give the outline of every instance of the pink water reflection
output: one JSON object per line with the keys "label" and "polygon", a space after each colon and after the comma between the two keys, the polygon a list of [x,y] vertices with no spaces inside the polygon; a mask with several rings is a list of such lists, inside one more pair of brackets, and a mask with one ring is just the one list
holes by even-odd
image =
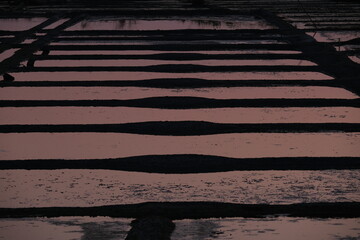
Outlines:
{"label": "pink water reflection", "polygon": [[172,154],[198,154],[240,158],[273,157],[298,157],[302,156],[319,157],[335,157],[339,156],[360,157],[360,133],[352,133],[242,133],[195,136],[160,136],[114,133],[18,133],[0,134],[0,160],[37,159],[81,159],[112,158],[145,155]]}
{"label": "pink water reflection", "polygon": [[20,49],[10,49],[5,51],[1,53],[0,54],[0,62],[10,57],[18,50]]}
{"label": "pink water reflection", "polygon": [[63,206],[83,207],[104,205],[123,204],[131,204],[152,201],[215,201],[248,204],[288,204],[306,202],[360,201],[360,197],[356,190],[360,187],[360,170],[291,171],[238,171],[218,173],[186,174],[161,174],[103,170],[62,170],[6,170],[0,171],[0,179],[2,179],[0,202],[0,207],[40,207]]}
{"label": "pink water reflection", "polygon": [[318,72],[215,72],[185,73],[173,73],[151,72],[77,72],[73,72],[17,72],[11,74],[19,81],[64,81],[68,80],[75,81],[98,80],[139,80],[159,78],[198,78],[210,80],[330,80],[334,78]]}
{"label": "pink water reflection", "polygon": [[39,67],[52,67],[63,66],[67,67],[86,66],[146,66],[166,64],[196,64],[208,66],[286,66],[316,66],[316,64],[310,61],[302,60],[285,59],[283,60],[179,60],[147,60],[143,59],[137,60],[133,60],[129,59],[125,60],[103,60],[96,60],[44,60],[35,62],[34,66]]}
{"label": "pink water reflection", "polygon": [[100,99],[117,99],[122,100],[165,96],[182,97],[188,96],[197,97],[219,99],[248,99],[271,98],[326,98],[349,99],[355,99],[359,97],[355,94],[342,88],[326,87],[243,87],[221,88],[206,88],[184,89],[140,88],[142,87],[53,87],[10,87],[6,88],[0,88],[0,100],[77,100]]}
{"label": "pink water reflection", "polygon": [[27,30],[47,20],[46,18],[42,18],[39,17],[35,18],[1,18],[0,21],[0,30],[7,31],[22,31]]}
{"label": "pink water reflection", "polygon": [[[290,239],[295,240],[324,239],[328,240],[351,239],[357,239],[359,235],[358,232],[359,218],[353,219],[315,219],[284,217],[268,217],[264,218],[223,218],[174,220],[176,227],[171,237],[172,240],[213,240],[217,239],[236,240],[286,240]],[[6,239],[17,240],[23,240],[24,238],[42,240],[69,240],[80,239],[103,240],[124,239],[130,229],[130,223],[133,219],[101,217],[60,217],[58,218],[38,218],[16,219],[4,219],[0,220],[1,233]]]}
{"label": "pink water reflection", "polygon": [[320,123],[324,122],[343,123],[358,123],[360,120],[360,108],[342,107],[308,108],[230,108],[208,109],[190,109],[182,110],[137,108],[121,107],[42,107],[22,108],[18,107],[16,108],[4,108],[0,109],[0,124],[95,124],[118,123],[155,121],[206,121],[220,123]]}

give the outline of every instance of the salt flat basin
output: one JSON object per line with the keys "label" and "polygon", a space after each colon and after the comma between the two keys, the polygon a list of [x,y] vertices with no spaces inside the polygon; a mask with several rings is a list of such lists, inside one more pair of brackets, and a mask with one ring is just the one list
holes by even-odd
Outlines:
{"label": "salt flat basin", "polygon": [[46,18],[36,17],[38,18],[1,18],[0,21],[0,30],[7,31],[22,31],[27,30],[47,20]]}
{"label": "salt flat basin", "polygon": [[70,206],[75,207],[83,207],[120,204],[130,204],[146,202],[181,201],[215,201],[244,204],[289,204],[305,202],[343,202],[360,201],[358,190],[360,186],[360,170],[334,170],[312,171],[237,171],[217,173],[183,174],[166,174],[146,173],[106,170],[75,170],[64,169],[60,170],[0,170],[1,189],[0,204],[1,208]]}
{"label": "salt flat basin", "polygon": [[24,107],[18,107],[14,108],[0,108],[0,124],[107,124],[136,122],[157,121],[203,121],[219,123],[320,123],[324,122],[329,123],[356,123],[360,122],[360,108],[344,107],[301,108],[291,107],[293,108],[225,108],[203,109],[179,109],[175,110],[169,109],[154,109],[142,108],[120,107],[36,107],[29,108]]}
{"label": "salt flat basin", "polygon": [[85,20],[66,29],[68,30],[170,30],[193,29],[231,30],[242,29],[273,29],[274,27],[265,21],[251,17],[237,16],[237,18],[232,20],[226,21],[218,19],[205,18],[193,19],[95,19]]}
{"label": "salt flat basin", "polygon": [[69,18],[62,18],[60,19],[52,24],[50,24],[49,26],[42,28],[45,29],[53,29],[64,23],[69,20],[71,19]]}
{"label": "salt flat basin", "polygon": [[[313,37],[318,41],[321,42],[329,42],[348,41],[360,37],[360,32],[358,31],[334,31],[336,32],[330,31],[322,31],[318,33]],[[313,36],[314,34],[314,32],[309,32],[306,34]]]}
{"label": "salt flat basin", "polygon": [[3,51],[5,52],[0,53],[0,62],[1,62],[6,59],[10,57],[18,50],[20,49],[10,49],[8,50]]}
{"label": "salt flat basin", "polygon": [[213,72],[183,73],[173,73],[151,72],[75,72],[21,72],[11,73],[17,81],[64,81],[69,80],[73,81],[112,80],[140,80],[162,78],[197,78],[209,80],[330,80],[334,78],[318,72]]}
{"label": "salt flat basin", "polygon": [[76,100],[115,99],[120,100],[135,99],[166,96],[175,97],[197,97],[217,99],[238,99],[285,98],[292,99],[301,98],[356,99],[359,97],[355,94],[342,88],[315,86],[307,87],[239,87],[223,88],[195,88],[191,89],[181,88],[170,89],[158,88],[128,87],[14,87],[0,88],[0,100]]}
{"label": "salt flat basin", "polygon": [[[286,240],[290,239],[297,240],[306,240],[311,239],[326,240],[355,239],[359,238],[359,229],[360,219],[314,219],[283,217],[268,217],[266,218],[218,218],[190,220],[177,220],[173,221],[176,226],[171,238],[173,240],[213,240],[218,239],[237,240],[241,239],[246,240]],[[14,219],[0,219],[0,239],[15,240],[29,239],[46,240],[50,238],[54,240],[78,240],[83,239],[102,240],[125,239],[127,233],[130,229],[130,223],[133,219],[102,217],[60,217],[58,218],[36,218]]]}
{"label": "salt flat basin", "polygon": [[94,159],[126,157],[146,155],[189,154],[211,155],[237,158],[282,157],[360,157],[360,133],[330,133],[239,133],[193,136],[163,136],[117,133],[10,133],[0,134],[0,160],[41,159]]}
{"label": "salt flat basin", "polygon": [[312,62],[304,60],[294,60],[290,59],[278,60],[198,60],[180,61],[176,60],[171,61],[161,60],[146,60],[142,59],[138,60],[133,60],[129,59],[125,60],[103,60],[99,59],[97,60],[46,60],[36,61],[34,65],[36,67],[61,67],[59,66],[67,67],[90,66],[146,66],[166,64],[197,64],[207,66],[286,66],[316,66],[316,64]]}

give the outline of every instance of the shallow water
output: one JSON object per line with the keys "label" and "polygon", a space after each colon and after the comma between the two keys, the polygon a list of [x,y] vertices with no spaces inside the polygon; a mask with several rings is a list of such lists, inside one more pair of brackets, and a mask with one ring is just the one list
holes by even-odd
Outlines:
{"label": "shallow water", "polygon": [[8,50],[3,51],[5,52],[0,53],[0,62],[1,62],[6,59],[10,57],[18,50],[20,49],[10,49]]}
{"label": "shallow water", "polygon": [[4,18],[0,19],[0,30],[7,31],[22,31],[27,30],[47,20],[46,18],[42,18],[38,17],[39,18]]}
{"label": "shallow water", "polygon": [[152,201],[215,201],[248,204],[288,204],[306,202],[343,202],[360,201],[358,191],[360,187],[360,170],[291,171],[237,171],[217,173],[185,174],[161,174],[103,170],[74,170],[64,169],[62,170],[0,170],[0,178],[2,183],[0,187],[2,194],[0,198],[0,207],[18,207],[91,206],[122,204],[131,204]]}
{"label": "shallow water", "polygon": [[15,108],[0,108],[0,124],[96,124],[119,123],[157,121],[205,121],[219,123],[320,123],[324,122],[343,123],[358,123],[360,120],[360,108],[344,107],[304,108],[225,108],[203,109],[180,109],[176,110],[168,109],[158,109],[119,107],[38,107],[26,108],[17,107]]}
{"label": "shallow water", "polygon": [[[263,219],[243,218],[235,218],[187,220],[175,220],[176,228],[172,235],[172,240],[213,240],[217,239],[232,240],[237,240],[241,239],[248,240],[254,239],[261,240],[286,240],[290,239],[299,240],[307,240],[311,239],[322,240],[350,240],[360,239],[359,230],[360,219],[313,219],[280,217],[276,218],[268,217]],[[31,239],[46,240],[110,240],[125,239],[127,233],[130,229],[129,225],[132,219],[101,217],[90,218],[88,217],[63,217],[59,218],[37,218],[15,219],[0,219],[0,239],[13,240]]]}
{"label": "shallow water", "polygon": [[351,92],[341,88],[329,87],[320,87],[313,86],[309,87],[242,87],[220,88],[202,88],[186,89],[180,88],[176,89],[154,88],[130,87],[14,87],[0,88],[0,100],[86,100],[105,99],[109,100],[114,99],[121,100],[168,96],[175,97],[197,97],[217,99],[260,99],[272,98],[277,99],[281,98],[288,99],[306,98],[309,99],[313,98],[338,99],[358,99],[357,95]]}
{"label": "shallow water", "polygon": [[192,64],[208,66],[316,66],[316,64],[312,62],[304,60],[294,60],[290,59],[278,60],[180,60],[143,60],[145,59],[134,60],[129,59],[123,60],[103,60],[97,59],[99,60],[46,60],[36,61],[34,65],[36,67],[68,67],[87,66],[91,67],[96,66],[146,66],[166,64]]}
{"label": "shallow water", "polygon": [[113,81],[120,80],[142,80],[160,78],[197,78],[209,80],[330,80],[334,78],[319,72],[242,72],[214,72],[184,73],[178,73],[146,72],[128,72],[124,71],[120,72],[82,72],[70,71],[68,72],[22,72],[10,73],[15,77],[17,81],[76,81],[109,80]]}
{"label": "shallow water", "polygon": [[[346,157],[360,157],[360,133],[355,132],[351,133],[322,133],[241,133],[192,136],[160,136],[118,133],[6,133],[0,134],[0,160],[41,159],[91,159],[114,158],[147,155],[186,154],[196,154],[240,158],[275,157]],[[258,150],[261,145],[261,151]]]}

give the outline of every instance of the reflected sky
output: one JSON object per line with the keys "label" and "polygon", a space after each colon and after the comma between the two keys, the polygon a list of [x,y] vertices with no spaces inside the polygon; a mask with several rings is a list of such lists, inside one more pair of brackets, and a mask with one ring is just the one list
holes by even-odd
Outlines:
{"label": "reflected sky", "polygon": [[39,18],[1,18],[0,23],[0,30],[9,31],[22,31],[27,30],[47,20],[46,18],[42,18],[38,17]]}
{"label": "reflected sky", "polygon": [[38,107],[26,108],[16,107],[18,108],[0,108],[0,124],[100,124],[138,122],[155,121],[206,121],[218,123],[319,123],[325,122],[342,123],[356,123],[360,121],[360,108],[344,107],[304,108],[225,108],[203,109],[179,109],[175,110],[169,109],[158,109],[119,107]]}
{"label": "reflected sky", "polygon": [[16,133],[0,134],[0,160],[43,159],[96,159],[165,154],[197,154],[239,158],[274,157],[300,157],[304,156],[315,157],[339,157],[343,156],[354,157],[360,157],[360,133],[330,133],[244,133],[222,134],[195,136],[161,136],[115,133]]}
{"label": "reflected sky", "polygon": [[81,207],[120,204],[128,204],[158,201],[212,201],[251,204],[288,204],[306,202],[343,202],[360,201],[358,190],[360,186],[360,170],[292,171],[238,171],[214,173],[188,174],[163,174],[102,170],[75,170],[63,169],[61,170],[0,170],[0,178],[2,182],[0,189],[3,194],[0,198],[0,207],[40,207],[63,206],[77,206]]}
{"label": "reflected sky", "polygon": [[36,67],[51,67],[62,66],[66,67],[87,66],[146,66],[166,64],[195,64],[209,66],[315,66],[316,64],[312,62],[304,60],[295,60],[291,59],[277,60],[216,60],[184,60],[180,61],[176,60],[169,61],[165,60],[148,60],[142,59],[134,60],[130,59],[122,60],[101,60],[96,60],[46,60],[36,61],[34,65]]}
{"label": "reflected sky", "polygon": [[[176,228],[172,235],[172,240],[214,240],[218,239],[235,240],[286,240],[290,239],[297,240],[307,240],[311,239],[324,240],[329,240],[360,239],[359,230],[360,219],[313,219],[282,217],[274,218],[268,217],[263,219],[245,218],[236,218],[185,220],[175,220]],[[89,240],[106,240],[125,239],[127,232],[130,228],[129,224],[133,219],[101,217],[63,217],[59,218],[38,218],[16,219],[4,219],[0,220],[0,239],[13,240],[20,240],[27,238],[41,240],[72,240],[76,239]]]}
{"label": "reflected sky", "polygon": [[341,88],[329,87],[314,87],[242,87],[220,88],[180,88],[176,89],[158,88],[128,87],[14,87],[0,88],[0,100],[72,100],[105,99],[109,100],[114,99],[121,100],[168,96],[175,97],[198,97],[216,99],[251,99],[272,98],[276,99],[283,98],[289,99],[306,98],[325,98],[332,99],[335,95],[337,99],[358,99],[357,95],[351,92]]}
{"label": "reflected sky", "polygon": [[[87,206],[132,203],[151,201],[214,201],[240,203],[282,203],[360,201],[360,170],[324,171],[252,171],[179,175],[97,170],[0,170],[0,207]],[[240,158],[281,157],[343,157],[360,157],[360,133],[336,133],[332,132],[312,133],[262,133],[220,134],[204,136],[158,136],[116,133],[0,133],[0,160],[61,159],[79,159],[112,158],[162,154],[198,154]],[[342,107],[326,108],[238,108],[170,110],[117,107],[113,108],[40,107],[36,108],[0,108],[0,124],[121,123],[151,121],[206,121],[224,123],[270,123],[359,122],[359,108]],[[0,100],[13,100],[132,99],[163,96],[188,96],[219,99],[294,98],[330,98],[355,99],[359,97],[343,88],[323,87],[294,87],[252,87],[173,89],[126,87],[12,87],[0,88]],[[325,219],[280,218],[252,219],[233,218],[229,219],[176,220],[177,226],[173,239],[192,240],[229,239],[291,239],[295,240],[310,239],[339,240],[359,238],[359,219]],[[51,238],[55,240],[80,239],[87,240],[123,238],[129,228],[128,224],[130,220],[105,218],[60,218],[56,219],[0,219],[0,239],[13,240],[28,238],[41,240]],[[46,81],[139,80],[159,78],[197,78],[212,80],[330,80],[334,78],[319,72],[216,72],[206,73],[106,72],[12,72],[17,81]],[[190,18],[185,20],[179,19],[87,19],[66,30],[171,30],[194,29],[222,30],[255,29],[275,29],[263,20],[250,17],[234,16],[228,19]],[[253,50],[219,51],[177,51],[172,51],[51,51],[50,55],[101,54],[140,55],[162,53],[240,54],[299,54],[299,51]],[[35,66],[144,66],[174,63],[174,61],[150,60],[100,60],[65,61],[46,60],[35,62]],[[313,61],[285,59],[281,60],[204,60],[175,62],[185,64],[199,64],[214,66],[274,65],[278,66],[289,65],[314,66]],[[46,20],[46,18],[1,19],[0,30],[20,31],[29,29]],[[318,41],[346,41],[360,35],[347,32],[338,33],[324,32],[315,36]],[[196,44],[219,43],[285,44],[274,38],[274,40],[239,41],[235,40],[190,42]],[[164,42],[121,41],[123,45],[168,43]],[[15,50],[10,50],[0,54],[0,60],[4,60],[13,54]],[[50,30],[63,23],[68,19],[63,19],[45,28]],[[22,43],[29,44],[33,40],[27,39]],[[69,44],[63,41],[52,45]],[[104,41],[95,43],[105,45]],[[35,36],[44,36],[43,32]]]}

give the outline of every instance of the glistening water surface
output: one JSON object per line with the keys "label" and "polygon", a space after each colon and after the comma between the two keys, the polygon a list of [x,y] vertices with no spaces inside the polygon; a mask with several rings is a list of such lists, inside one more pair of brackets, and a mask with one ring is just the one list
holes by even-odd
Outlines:
{"label": "glistening water surface", "polygon": [[0,88],[0,100],[88,100],[115,99],[119,100],[134,99],[169,96],[174,97],[197,97],[217,99],[249,99],[274,98],[278,99],[315,98],[321,98],[330,99],[334,98],[341,99],[358,99],[357,95],[342,88],[313,86],[305,87],[292,86],[290,87],[234,87],[228,88],[224,87],[216,88],[153,88],[131,87],[42,87],[14,87]]}
{"label": "glistening water surface", "polygon": [[[354,240],[360,238],[359,231],[360,219],[313,219],[282,217],[275,218],[271,217],[261,219],[247,218],[236,218],[185,220],[175,220],[176,228],[172,235],[172,240],[214,240],[218,239],[233,240],[251,240],[255,239],[260,240],[306,240],[310,239],[323,240]],[[4,219],[0,220],[0,239],[7,240],[21,240],[25,239],[50,240],[72,240],[76,239],[93,240],[108,240],[125,239],[127,233],[130,229],[130,223],[132,219],[101,217],[89,218],[91,217],[63,217],[59,218],[37,218],[15,219]]]}
{"label": "glistening water surface", "polygon": [[98,124],[139,122],[154,121],[206,121],[218,123],[285,123],[289,122],[294,123],[320,123],[324,122],[343,123],[354,123],[359,122],[360,116],[360,109],[351,107],[342,107],[298,108],[294,107],[290,108],[229,108],[197,109],[158,109],[119,107],[36,107],[30,108],[24,107],[18,107],[14,108],[0,108],[0,124]]}
{"label": "glistening water surface", "polygon": [[153,201],[215,201],[248,204],[286,204],[306,202],[343,202],[360,201],[358,190],[360,186],[360,170],[294,171],[240,171],[213,173],[189,174],[161,174],[103,170],[74,170],[64,169],[62,170],[0,170],[1,190],[0,207],[19,207],[92,206],[122,204],[129,204]]}
{"label": "glistening water surface", "polygon": [[164,136],[118,133],[52,133],[0,133],[0,160],[41,159],[91,159],[114,158],[147,155],[170,154],[190,154],[211,155],[238,158],[277,157],[356,157],[360,157],[360,133],[356,132],[349,133],[333,132],[307,133],[239,133],[193,136]]}

